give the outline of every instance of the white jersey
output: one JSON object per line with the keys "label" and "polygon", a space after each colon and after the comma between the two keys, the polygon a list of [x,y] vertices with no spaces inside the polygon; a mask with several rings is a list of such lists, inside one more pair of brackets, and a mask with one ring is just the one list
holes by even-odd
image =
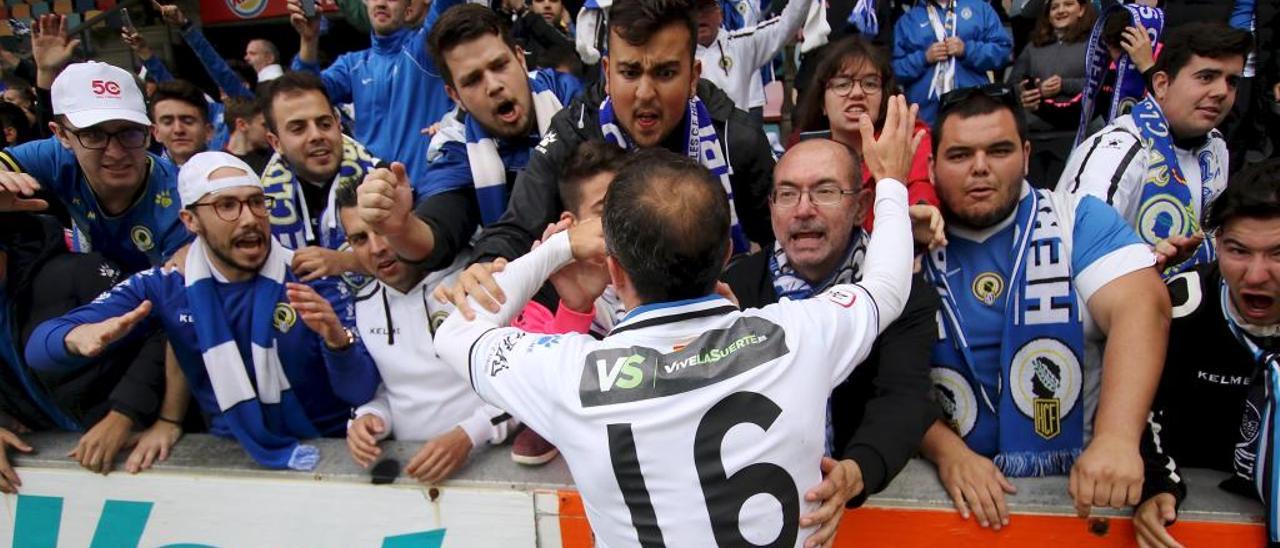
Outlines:
{"label": "white jersey", "polygon": [[[748,26],[736,31],[728,31],[722,28],[710,46],[698,45],[696,55],[702,66],[701,77],[711,82],[724,91],[741,111],[765,106],[765,97],[760,70],[765,64],[769,63],[786,44],[805,24],[807,14],[811,11],[824,12],[823,3],[810,0],[790,0],[780,15],[752,26]],[[825,34],[812,40],[825,40]],[[806,34],[806,47],[811,39]]]}
{"label": "white jersey", "polygon": [[[1122,115],[1084,141],[1072,151],[1055,192],[1079,196],[1092,195],[1112,205],[1131,226],[1136,226],[1143,184],[1153,151],[1143,145],[1140,135],[1131,115]],[[1220,132],[1212,130],[1204,144],[1194,151],[1175,147],[1176,158],[1190,191],[1194,213],[1202,223],[1210,204],[1225,190],[1228,178],[1228,150]]]}
{"label": "white jersey", "polygon": [[[359,334],[375,363],[383,380],[373,400],[357,408],[355,415],[375,414],[386,424],[382,437],[392,433],[398,440],[421,441],[430,440],[458,426],[468,433],[474,448],[486,442],[501,443],[516,424],[507,413],[480,400],[461,376],[437,357],[433,342],[433,332],[453,310],[453,306],[440,303],[430,296],[438,284],[455,277],[458,269],[452,268],[433,273],[405,294],[380,282],[373,283],[356,297],[356,321]],[[466,265],[463,257],[454,267]]]}
{"label": "white jersey", "polygon": [[817,509],[801,495],[821,481],[819,463],[824,451],[827,397],[869,353],[876,336],[901,313],[910,285],[912,251],[904,185],[890,179],[879,183],[876,195],[877,229],[868,248],[868,271],[859,284],[838,285],[814,299],[782,302],[759,310],[740,311],[720,296],[636,307],[601,341],[582,334],[539,335],[501,326],[554,270],[572,259],[567,236],[559,233],[530,254],[508,265],[498,281],[509,300],[500,314],[479,315],[474,323],[451,317],[440,329],[440,336],[452,343],[439,349],[450,366],[469,372],[475,390],[487,401],[511,411],[559,448],[569,465],[600,546],[736,546],[750,543],[801,546],[812,530],[799,527],[799,516]]}

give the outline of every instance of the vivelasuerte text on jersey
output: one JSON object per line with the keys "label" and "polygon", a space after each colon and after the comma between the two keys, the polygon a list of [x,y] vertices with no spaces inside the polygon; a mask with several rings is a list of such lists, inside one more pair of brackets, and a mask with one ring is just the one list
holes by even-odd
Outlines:
{"label": "vivelasuerte text on jersey", "polygon": [[827,396],[867,356],[877,335],[900,314],[909,291],[912,255],[904,185],[894,180],[881,180],[876,191],[877,229],[868,247],[867,271],[861,283],[838,285],[814,299],[783,302],[757,310],[741,311],[719,296],[637,306],[601,341],[582,334],[539,335],[501,326],[518,312],[550,273],[573,258],[567,235],[559,234],[528,255],[509,264],[497,281],[509,299],[498,314],[481,312],[473,323],[455,315],[441,325],[441,358],[469,377],[480,397],[520,418],[558,447],[568,462],[600,546],[723,546],[770,543],[800,547],[812,530],[799,527],[799,516],[814,510],[817,504],[801,500],[801,493],[819,483]]}

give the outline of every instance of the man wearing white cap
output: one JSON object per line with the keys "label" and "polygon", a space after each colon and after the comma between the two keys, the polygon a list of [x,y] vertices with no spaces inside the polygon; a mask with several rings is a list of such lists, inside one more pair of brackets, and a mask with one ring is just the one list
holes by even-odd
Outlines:
{"label": "man wearing white cap", "polygon": [[349,408],[371,400],[380,378],[363,344],[355,336],[352,308],[323,303],[350,303],[344,284],[331,277],[302,285],[289,267],[292,253],[272,238],[267,212],[272,204],[249,165],[225,152],[203,152],[192,157],[178,174],[182,222],[197,238],[173,261],[183,268],[155,268],[134,275],[93,302],[39,325],[28,340],[27,361],[36,370],[67,371],[123,341],[133,340],[156,328],[164,329],[196,399],[209,420],[212,434],[236,439],[255,461],[268,468],[310,470],[318,461],[317,449],[300,441],[325,435],[344,436]]}
{"label": "man wearing white cap", "polygon": [[178,220],[179,207],[175,199],[177,168],[171,163],[147,152],[150,122],[143,96],[132,74],[106,63],[89,62],[69,65],[52,83],[53,137],[23,144],[0,153],[0,211],[46,209],[47,201],[33,197],[36,193],[59,200],[68,210],[78,230],[88,241],[77,241],[77,251],[94,249],[132,273],[160,263],[192,238]]}

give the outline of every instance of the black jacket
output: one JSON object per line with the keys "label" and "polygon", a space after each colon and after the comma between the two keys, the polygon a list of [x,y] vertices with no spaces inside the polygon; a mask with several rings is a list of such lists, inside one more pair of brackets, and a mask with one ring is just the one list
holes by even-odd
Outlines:
{"label": "black jacket", "polygon": [[[71,253],[67,251],[62,229],[56,220],[46,215],[0,214],[0,226],[6,227],[2,239],[8,255],[8,280],[5,287],[10,307],[2,313],[12,314],[13,340],[17,341],[18,356],[23,356],[25,340],[40,323],[91,301],[119,281],[124,273],[97,253]],[[73,371],[56,373],[32,371],[19,363],[20,368],[55,405],[87,429],[112,409],[123,413],[139,425],[150,424],[158,412],[164,391],[164,337],[156,334],[140,342],[121,347]],[[30,428],[38,430],[54,428],[52,421],[31,402],[18,382],[13,364],[0,364],[3,374],[0,382],[0,407]]]}
{"label": "black jacket", "polygon": [[[903,314],[878,337],[868,358],[832,393],[830,404],[837,458],[853,458],[861,470],[865,487],[860,495],[849,502],[850,507],[860,506],[869,495],[883,490],[917,452],[926,431],[940,415],[932,396],[932,384],[929,373],[932,350],[938,334],[936,319],[939,302],[936,292],[921,276],[915,275]],[[772,284],[767,251],[745,256],[731,264],[722,277],[745,308],[758,308],[779,301]]]}
{"label": "black jacket", "polygon": [[[554,223],[564,208],[558,193],[558,183],[563,167],[581,142],[604,139],[598,120],[598,110],[605,97],[603,85],[594,85],[586,90],[568,106],[555,116],[543,141],[531,154],[528,166],[518,177],[505,213],[499,220],[485,229],[475,247],[477,261],[486,261],[498,257],[514,259],[528,252],[533,241],[541,236],[548,223]],[[734,194],[734,204],[741,224],[748,238],[764,246],[773,241],[767,205],[774,160],[771,148],[760,126],[746,113],[735,108],[732,99],[704,79],[698,83],[698,94],[708,109],[729,161],[730,181]]]}

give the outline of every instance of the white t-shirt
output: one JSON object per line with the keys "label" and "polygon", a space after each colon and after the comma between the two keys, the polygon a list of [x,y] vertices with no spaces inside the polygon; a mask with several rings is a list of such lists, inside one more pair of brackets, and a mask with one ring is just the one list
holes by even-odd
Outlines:
{"label": "white t-shirt", "polygon": [[910,286],[912,251],[904,185],[888,179],[877,186],[877,229],[868,247],[868,270],[861,283],[836,286],[816,298],[783,302],[757,310],[741,311],[719,296],[636,307],[601,341],[581,334],[539,335],[501,326],[554,269],[572,260],[568,237],[559,233],[527,256],[509,264],[498,281],[509,301],[498,315],[478,316],[474,323],[450,317],[440,329],[442,359],[471,376],[472,384],[483,399],[515,414],[559,448],[569,465],[600,547],[647,546],[659,539],[669,546],[702,546],[780,543],[800,547],[811,530],[799,528],[799,517],[818,506],[802,500],[802,493],[821,482],[819,463],[824,451],[827,396],[869,353],[876,336],[902,312]]}
{"label": "white t-shirt", "polygon": [[379,281],[371,284],[355,298],[356,321],[359,334],[375,363],[382,379],[373,400],[357,408],[355,415],[375,414],[384,421],[383,438],[392,433],[398,440],[425,441],[439,436],[460,425],[470,438],[474,448],[486,442],[501,443],[517,424],[507,413],[480,400],[464,378],[437,357],[433,341],[433,332],[455,308],[438,302],[430,295],[440,283],[452,280],[467,258],[461,257],[451,268],[431,274],[405,294]]}

